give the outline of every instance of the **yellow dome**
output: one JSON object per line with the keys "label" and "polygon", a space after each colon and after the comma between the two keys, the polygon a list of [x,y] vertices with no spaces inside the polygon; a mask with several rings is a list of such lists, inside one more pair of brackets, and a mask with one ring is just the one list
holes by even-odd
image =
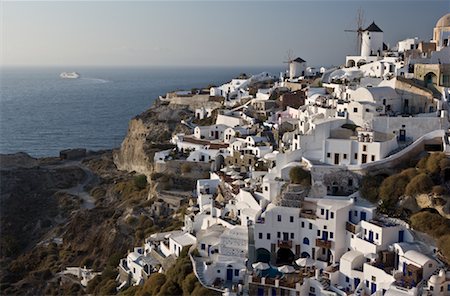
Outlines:
{"label": "yellow dome", "polygon": [[445,15],[440,18],[436,24],[435,28],[436,27],[450,27],[450,13],[449,13]]}

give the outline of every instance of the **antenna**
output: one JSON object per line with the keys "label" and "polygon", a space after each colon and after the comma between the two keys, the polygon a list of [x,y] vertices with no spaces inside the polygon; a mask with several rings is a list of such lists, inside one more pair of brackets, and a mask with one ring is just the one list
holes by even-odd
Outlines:
{"label": "antenna", "polygon": [[363,12],[362,8],[358,8],[355,20],[357,29],[351,30],[343,30],[346,32],[357,32],[356,48],[356,52],[360,54],[362,40],[362,36],[364,21],[364,10]]}

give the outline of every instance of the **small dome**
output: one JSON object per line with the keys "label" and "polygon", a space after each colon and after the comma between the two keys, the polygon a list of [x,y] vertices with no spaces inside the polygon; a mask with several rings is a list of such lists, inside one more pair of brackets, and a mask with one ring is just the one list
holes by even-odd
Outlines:
{"label": "small dome", "polygon": [[435,28],[436,27],[450,27],[450,13],[449,13],[445,15],[440,18],[436,24]]}

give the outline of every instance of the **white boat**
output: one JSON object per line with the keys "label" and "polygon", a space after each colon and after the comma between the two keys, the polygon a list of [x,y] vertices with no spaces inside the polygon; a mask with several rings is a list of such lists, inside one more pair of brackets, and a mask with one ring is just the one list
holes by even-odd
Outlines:
{"label": "white boat", "polygon": [[80,74],[76,72],[63,72],[60,74],[60,78],[67,79],[76,79],[80,77]]}

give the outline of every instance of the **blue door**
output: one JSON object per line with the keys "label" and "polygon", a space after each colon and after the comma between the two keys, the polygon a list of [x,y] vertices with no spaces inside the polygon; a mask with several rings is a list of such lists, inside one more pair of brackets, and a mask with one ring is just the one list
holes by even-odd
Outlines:
{"label": "blue door", "polygon": [[404,240],[404,231],[402,230],[399,231],[399,236],[398,240],[399,242],[403,242]]}
{"label": "blue door", "polygon": [[329,210],[326,210],[326,220],[330,219],[329,218]]}
{"label": "blue door", "polygon": [[362,220],[366,221],[367,217],[366,219],[366,212],[362,211],[361,212],[361,220]]}
{"label": "blue door", "polygon": [[354,281],[354,288],[356,289],[360,283],[360,279],[359,278],[355,278]]}
{"label": "blue door", "polygon": [[328,232],[326,231],[322,231],[322,239],[324,240],[328,240]]}
{"label": "blue door", "polygon": [[350,222],[352,222],[352,211],[349,211],[348,216],[349,223]]}
{"label": "blue door", "polygon": [[264,294],[264,288],[258,287],[257,295],[260,296],[264,296],[265,292]]}
{"label": "blue door", "polygon": [[371,283],[371,292],[372,294],[376,292],[377,290],[377,285],[375,283]]}
{"label": "blue door", "polygon": [[227,281],[232,281],[233,277],[233,269],[227,269],[227,278],[226,276]]}
{"label": "blue door", "polygon": [[369,242],[373,242],[373,231],[369,231],[369,239],[368,237],[369,241]]}

